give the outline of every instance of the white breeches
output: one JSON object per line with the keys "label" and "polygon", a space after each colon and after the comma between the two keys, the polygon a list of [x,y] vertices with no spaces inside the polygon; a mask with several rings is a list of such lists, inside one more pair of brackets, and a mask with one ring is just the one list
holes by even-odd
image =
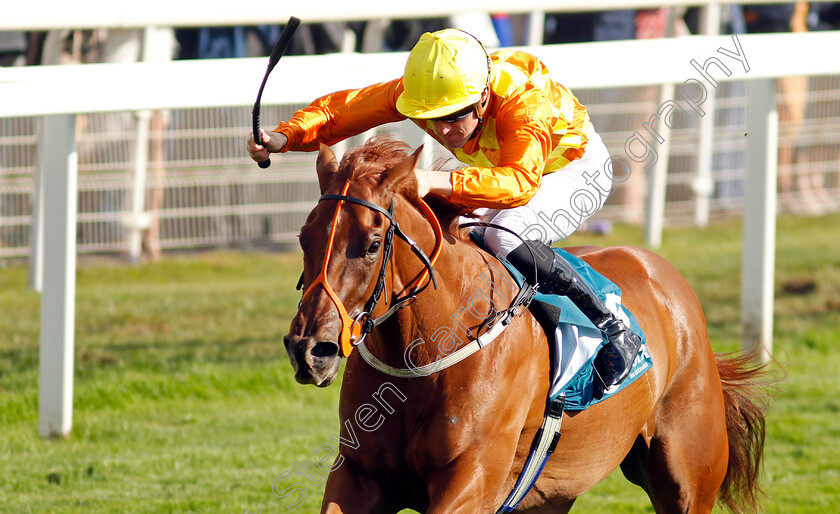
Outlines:
{"label": "white breeches", "polygon": [[[502,226],[520,235],[525,240],[538,240],[550,244],[567,238],[586,220],[601,208],[611,192],[613,181],[613,171],[609,153],[600,136],[596,133],[589,138],[583,157],[557,171],[543,176],[539,190],[525,205],[507,209],[493,209],[481,208],[473,211],[480,216],[479,221],[487,222]],[[504,257],[523,242],[514,235],[494,228],[477,227],[472,229],[484,233],[485,244],[498,256]],[[462,222],[477,221],[464,218]]]}

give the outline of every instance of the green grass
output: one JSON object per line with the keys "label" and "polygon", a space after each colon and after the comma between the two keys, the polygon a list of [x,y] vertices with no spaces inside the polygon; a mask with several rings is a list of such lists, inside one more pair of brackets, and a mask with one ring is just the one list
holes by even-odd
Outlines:
{"label": "green grass", "polygon": [[[77,276],[74,417],[71,438],[45,441],[37,437],[37,415],[40,297],[26,288],[26,268],[14,265],[0,270],[0,390],[0,512],[274,512],[286,512],[291,496],[282,499],[272,494],[272,483],[282,472],[291,474],[278,484],[301,483],[308,496],[297,512],[317,512],[323,487],[292,476],[297,468],[315,460],[317,451],[338,431],[338,386],[322,389],[295,385],[282,341],[300,294],[293,289],[300,271],[299,254],[213,252],[133,267],[82,261]],[[763,485],[768,513],[840,512],[840,354],[840,246],[836,241],[840,216],[813,218],[779,218],[776,260],[775,355],[788,372],[769,414]],[[666,229],[661,253],[686,275],[705,308],[714,349],[727,352],[739,348],[741,225],[733,223],[704,228]],[[653,512],[644,493],[616,472],[578,501],[574,512]],[[574,235],[567,244],[642,244],[640,228],[620,226],[610,236]],[[786,291],[786,285],[812,281],[816,289],[803,295]],[[308,471],[316,483],[324,474],[311,464]]]}

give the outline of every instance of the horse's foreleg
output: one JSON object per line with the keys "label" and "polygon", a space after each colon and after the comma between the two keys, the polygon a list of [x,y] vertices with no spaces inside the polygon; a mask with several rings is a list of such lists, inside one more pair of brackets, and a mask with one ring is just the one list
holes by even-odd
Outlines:
{"label": "horse's foreleg", "polygon": [[498,494],[509,473],[509,466],[498,466],[496,459],[488,455],[479,456],[471,455],[460,457],[444,468],[432,474],[428,479],[427,485],[430,501],[426,514],[462,514],[493,513],[502,505],[496,505]]}
{"label": "horse's foreleg", "polygon": [[354,472],[352,464],[349,460],[345,460],[341,466],[331,472],[327,480],[321,511],[322,514],[372,514],[389,511],[385,510],[385,499],[384,490],[362,471]]}

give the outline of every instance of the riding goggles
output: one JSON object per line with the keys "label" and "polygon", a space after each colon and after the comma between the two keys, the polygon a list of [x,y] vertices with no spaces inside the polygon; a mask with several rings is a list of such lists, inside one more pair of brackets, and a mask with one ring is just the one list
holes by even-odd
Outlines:
{"label": "riding goggles", "polygon": [[478,104],[473,104],[465,108],[450,114],[436,118],[431,119],[431,121],[436,122],[440,122],[453,123],[461,120],[465,118],[474,112],[478,106]]}

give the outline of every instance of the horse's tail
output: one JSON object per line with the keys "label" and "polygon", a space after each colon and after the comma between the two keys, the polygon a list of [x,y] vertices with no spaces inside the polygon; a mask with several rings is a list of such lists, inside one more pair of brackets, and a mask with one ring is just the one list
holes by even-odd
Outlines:
{"label": "horse's tail", "polygon": [[729,459],[725,477],[718,494],[718,500],[733,512],[756,511],[761,510],[760,497],[764,494],[758,483],[761,468],[766,429],[765,424],[765,413],[768,405],[765,387],[768,383],[766,365],[756,364],[755,355],[732,356],[717,354],[715,358],[722,385],[725,404],[726,425],[729,447]]}

